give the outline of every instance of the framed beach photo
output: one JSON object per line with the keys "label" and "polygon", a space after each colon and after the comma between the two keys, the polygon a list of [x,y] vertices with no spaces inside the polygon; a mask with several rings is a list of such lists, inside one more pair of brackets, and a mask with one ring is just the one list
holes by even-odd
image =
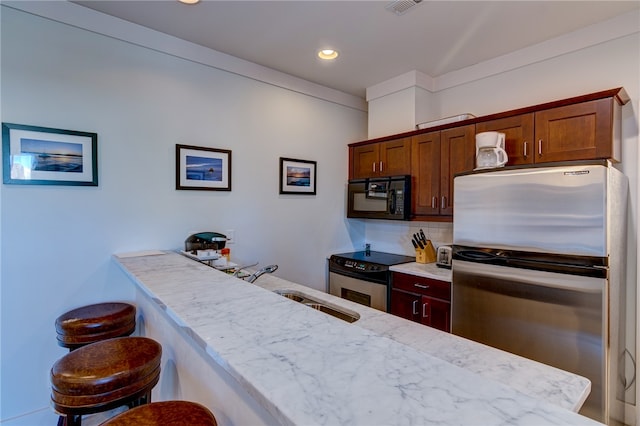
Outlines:
{"label": "framed beach photo", "polygon": [[56,185],[69,185],[98,186],[97,143],[97,134],[93,133],[9,123],[2,123],[3,163],[3,183],[8,184]]}
{"label": "framed beach photo", "polygon": [[317,172],[316,168],[317,162],[302,160],[280,157],[280,194],[297,194],[316,195],[316,178]]}
{"label": "framed beach photo", "polygon": [[176,145],[176,190],[198,190],[231,191],[231,150],[218,149],[185,145]]}

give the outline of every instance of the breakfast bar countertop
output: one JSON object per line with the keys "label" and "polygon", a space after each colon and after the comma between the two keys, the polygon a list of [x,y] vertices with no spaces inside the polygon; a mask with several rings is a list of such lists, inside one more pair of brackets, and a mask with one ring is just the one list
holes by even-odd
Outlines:
{"label": "breakfast bar countertop", "polygon": [[[335,297],[270,275],[264,275],[253,285],[173,252],[154,251],[135,254],[114,255],[114,259],[144,294],[161,308],[183,333],[184,339],[192,339],[217,364],[229,373],[266,410],[282,424],[335,425],[412,424],[469,425],[534,424],[538,425],[601,424],[574,412],[581,406],[591,387],[587,379]],[[276,294],[273,290],[295,290],[360,315],[359,321],[349,323]]]}

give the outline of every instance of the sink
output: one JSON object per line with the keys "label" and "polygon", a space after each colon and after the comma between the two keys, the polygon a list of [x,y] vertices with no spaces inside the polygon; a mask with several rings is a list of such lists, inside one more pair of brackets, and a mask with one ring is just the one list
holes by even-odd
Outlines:
{"label": "sink", "polygon": [[312,308],[328,314],[348,322],[353,323],[359,319],[359,314],[354,314],[356,315],[346,313],[335,309],[323,304],[317,303],[310,303],[306,305]]}
{"label": "sink", "polygon": [[348,322],[352,323],[356,321],[360,318],[359,314],[349,311],[331,306],[323,302],[317,300],[297,291],[289,290],[274,290],[275,293],[292,300],[300,303],[311,308]]}
{"label": "sink", "polygon": [[297,302],[301,302],[306,299],[305,298],[305,297],[294,293],[288,292],[282,292],[276,291],[276,293],[281,295],[282,296],[295,301]]}

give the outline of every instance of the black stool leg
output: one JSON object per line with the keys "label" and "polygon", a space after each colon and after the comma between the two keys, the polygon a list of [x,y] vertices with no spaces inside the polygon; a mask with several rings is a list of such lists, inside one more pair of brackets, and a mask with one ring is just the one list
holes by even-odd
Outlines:
{"label": "black stool leg", "polygon": [[81,426],[81,416],[79,415],[67,414],[68,415],[63,415],[59,416],[58,422],[57,425],[60,426]]}

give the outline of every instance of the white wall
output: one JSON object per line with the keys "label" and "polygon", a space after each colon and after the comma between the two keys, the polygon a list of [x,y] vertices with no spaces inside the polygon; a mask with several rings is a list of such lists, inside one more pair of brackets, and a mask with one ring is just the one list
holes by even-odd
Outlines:
{"label": "white wall", "polygon": [[373,139],[379,137],[410,131],[415,129],[416,87],[410,87],[389,94],[381,98],[369,100],[368,139]]}
{"label": "white wall", "polygon": [[[133,287],[110,259],[113,253],[147,249],[179,249],[190,232],[205,230],[223,231],[234,228],[237,243],[230,246],[232,260],[280,264],[277,275],[319,289],[325,289],[326,256],[336,251],[353,249],[352,239],[361,242],[362,226],[349,224],[344,217],[344,189],[347,176],[347,144],[366,138],[366,113],[162,53],[1,6],[1,106],[1,121],[98,133],[99,187],[3,185],[1,194],[1,326],[2,364],[0,415],[1,421],[49,406],[49,368],[66,351],[56,345],[54,319],[72,307],[105,300],[134,298]],[[232,192],[175,191],[175,144],[232,149]],[[280,156],[318,161],[317,196],[282,196],[277,193]]]}
{"label": "white wall", "polygon": [[367,88],[366,93],[366,99],[368,103],[368,138],[372,139],[384,136],[415,130],[417,124],[442,118],[439,114],[439,106],[434,100],[434,90],[435,79],[421,72],[414,70]]}

